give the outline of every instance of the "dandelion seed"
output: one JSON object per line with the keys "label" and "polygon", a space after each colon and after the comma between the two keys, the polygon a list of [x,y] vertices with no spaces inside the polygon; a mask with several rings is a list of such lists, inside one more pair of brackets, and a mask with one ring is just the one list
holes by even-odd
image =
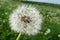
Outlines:
{"label": "dandelion seed", "polygon": [[39,11],[38,12],[36,8],[31,6],[32,5],[26,6],[28,5],[21,5],[23,6],[18,6],[18,8],[16,9],[11,13],[9,17],[9,21],[11,29],[15,31],[16,32],[22,32],[23,34],[34,35],[38,33],[39,33],[39,32],[41,29],[42,17],[42,16]]}

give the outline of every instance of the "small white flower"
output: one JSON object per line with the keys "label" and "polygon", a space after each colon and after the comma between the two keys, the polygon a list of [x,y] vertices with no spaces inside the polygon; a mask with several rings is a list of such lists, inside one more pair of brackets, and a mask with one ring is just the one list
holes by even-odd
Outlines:
{"label": "small white flower", "polygon": [[48,34],[52,31],[48,28],[46,32],[43,34],[46,35]]}
{"label": "small white flower", "polygon": [[60,34],[58,34],[58,37],[60,37]]}
{"label": "small white flower", "polygon": [[30,5],[26,6],[28,5],[20,5],[22,6],[18,6],[18,8],[13,11],[10,15],[9,17],[9,21],[11,29],[17,32],[22,32],[23,34],[34,35],[38,33],[39,33],[39,32],[41,29],[42,17],[43,16],[39,13],[40,12],[36,10],[38,9],[36,9]]}

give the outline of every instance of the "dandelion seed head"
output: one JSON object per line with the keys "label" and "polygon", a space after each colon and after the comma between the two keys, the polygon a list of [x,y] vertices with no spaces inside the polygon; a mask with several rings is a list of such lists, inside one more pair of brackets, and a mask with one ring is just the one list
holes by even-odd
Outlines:
{"label": "dandelion seed head", "polygon": [[26,6],[28,5],[21,5],[23,6],[18,6],[18,8],[17,8],[11,13],[9,17],[9,21],[11,29],[15,31],[16,32],[22,32],[23,34],[34,35],[38,33],[39,33],[39,32],[41,29],[42,20],[42,16],[38,10],[34,7],[30,6],[32,5]]}

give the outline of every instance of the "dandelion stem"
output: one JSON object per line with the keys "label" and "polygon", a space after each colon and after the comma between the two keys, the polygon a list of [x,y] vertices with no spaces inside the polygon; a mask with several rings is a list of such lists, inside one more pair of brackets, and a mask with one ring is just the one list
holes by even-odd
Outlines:
{"label": "dandelion stem", "polygon": [[16,39],[16,40],[20,40],[19,39],[21,35],[21,32],[20,32]]}

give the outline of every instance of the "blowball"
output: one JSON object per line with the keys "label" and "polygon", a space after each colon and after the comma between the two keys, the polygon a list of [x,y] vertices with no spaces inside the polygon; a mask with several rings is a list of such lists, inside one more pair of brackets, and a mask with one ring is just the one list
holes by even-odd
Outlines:
{"label": "blowball", "polygon": [[24,33],[22,34],[34,35],[40,32],[41,28],[42,20],[42,16],[38,10],[34,7],[31,6],[33,5],[22,5],[20,6],[19,6],[14,10],[13,11],[10,15],[9,17],[9,21],[11,29],[14,30],[14,31],[19,33],[20,32]]}

